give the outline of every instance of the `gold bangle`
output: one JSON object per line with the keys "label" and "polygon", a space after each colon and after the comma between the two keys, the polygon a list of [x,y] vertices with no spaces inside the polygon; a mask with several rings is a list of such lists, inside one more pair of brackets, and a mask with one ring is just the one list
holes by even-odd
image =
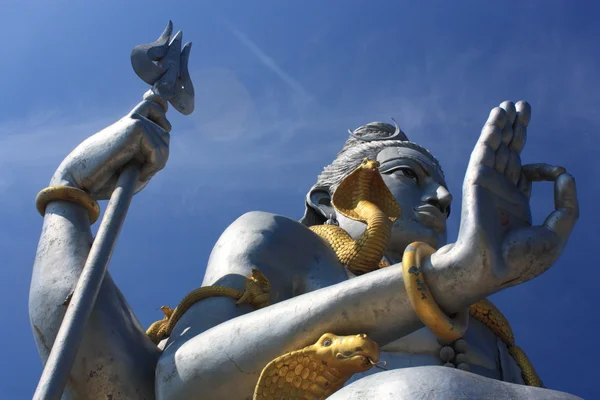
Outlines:
{"label": "gold bangle", "polygon": [[88,211],[90,222],[90,224],[95,223],[99,216],[100,212],[100,208],[97,202],[93,199],[91,195],[80,189],[69,186],[50,186],[40,191],[36,197],[36,207],[39,213],[44,217],[46,207],[50,202],[59,200],[66,201],[81,205]]}
{"label": "gold bangle", "polygon": [[429,328],[438,338],[449,341],[453,341],[462,337],[465,333],[468,326],[469,316],[469,311],[460,312],[452,317],[447,316],[440,308],[435,301],[425,281],[421,268],[422,259],[436,252],[434,248],[423,242],[413,242],[406,249],[403,255],[402,264],[402,272],[405,286],[410,302],[416,313],[425,326]]}

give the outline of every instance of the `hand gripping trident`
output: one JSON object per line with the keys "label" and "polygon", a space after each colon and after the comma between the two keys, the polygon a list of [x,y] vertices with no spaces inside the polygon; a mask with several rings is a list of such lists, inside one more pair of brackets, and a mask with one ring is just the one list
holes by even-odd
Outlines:
{"label": "hand gripping trident", "polygon": [[[126,166],[120,174],[117,184],[108,204],[102,221],[75,289],[34,395],[34,400],[57,400],[61,397],[79,347],[87,320],[93,308],[115,245],[129,207],[140,172],[140,166],[132,163]],[[140,78],[153,87],[145,94],[144,99],[150,94],[159,95],[181,113],[188,116],[194,110],[194,91],[187,66],[192,43],[186,43],[182,50],[182,34],[180,30],[170,41],[173,26],[170,20],[167,27],[159,38],[153,43],[137,46],[132,50],[131,59],[133,69]]]}

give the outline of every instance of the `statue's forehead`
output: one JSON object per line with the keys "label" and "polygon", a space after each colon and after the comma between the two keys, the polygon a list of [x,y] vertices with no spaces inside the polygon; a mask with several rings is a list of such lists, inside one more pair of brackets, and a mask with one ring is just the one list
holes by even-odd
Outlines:
{"label": "statue's forehead", "polygon": [[396,160],[411,159],[417,162],[437,181],[445,186],[445,180],[439,168],[425,155],[421,151],[406,147],[397,146],[393,147],[388,147],[379,152],[376,158],[383,168],[384,164],[388,164]]}

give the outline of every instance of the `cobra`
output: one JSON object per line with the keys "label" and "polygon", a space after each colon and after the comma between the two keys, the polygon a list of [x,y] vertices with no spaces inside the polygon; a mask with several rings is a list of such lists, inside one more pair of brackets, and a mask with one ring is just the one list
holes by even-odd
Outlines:
{"label": "cobra", "polygon": [[[353,240],[348,233],[341,228],[333,225],[312,226],[311,230],[327,241],[335,252],[340,262],[357,275],[390,265],[381,260],[389,239],[393,223],[401,214],[400,207],[382,179],[378,169],[379,162],[366,159],[342,181],[332,196],[332,204],[336,211],[347,217],[367,224],[366,230],[357,240]],[[543,385],[532,364],[522,349],[515,345],[514,335],[507,319],[489,300],[485,299],[470,306],[469,311],[470,316],[481,322],[505,343],[512,357],[521,369],[524,382],[530,386],[542,387]],[[427,246],[424,242],[418,245]]]}
{"label": "cobra", "polygon": [[[340,262],[357,275],[390,265],[382,261],[383,253],[390,237],[393,223],[401,214],[400,207],[380,176],[377,161],[366,159],[342,181],[332,196],[332,204],[338,212],[349,218],[363,222],[367,225],[365,232],[355,241],[344,229],[334,225],[312,226],[311,230],[328,242],[336,254]],[[343,357],[335,362],[348,361],[347,368],[336,374],[328,369],[331,349],[327,351],[317,351],[327,335],[336,349],[340,349],[352,341],[330,334],[324,334],[316,344],[283,355],[270,362],[263,370],[255,391],[255,399],[302,398],[298,393],[317,399],[320,392],[331,394],[340,388],[355,373],[361,371],[355,362],[351,363]],[[270,286],[267,278],[255,268],[247,279],[244,292],[221,286],[202,287],[193,291],[182,300],[175,310],[165,306],[161,307],[166,317],[152,324],[146,332],[155,344],[169,336],[173,328],[182,315],[196,302],[211,296],[227,296],[237,300],[237,304],[248,303],[260,308],[269,305]],[[469,309],[470,316],[480,321],[505,343],[511,355],[521,369],[525,384],[532,386],[542,386],[542,382],[523,350],[516,346],[510,325],[502,313],[488,300],[484,299],[472,305]],[[355,346],[369,349],[373,353],[357,354],[355,360],[368,360],[377,362],[379,355],[378,345],[362,334],[355,337],[354,341],[364,340],[365,346]],[[309,366],[318,366],[317,370],[303,369],[308,361]],[[367,369],[372,366],[370,362],[361,366]],[[299,362],[301,354],[306,354],[310,361],[303,356]],[[292,364],[294,375],[289,374]],[[296,367],[300,374],[295,376]],[[343,354],[349,350],[335,354]]]}
{"label": "cobra", "polygon": [[329,243],[336,254],[340,262],[356,275],[366,273],[378,268],[388,266],[386,262],[382,261],[383,254],[389,240],[393,223],[401,214],[401,209],[396,200],[385,184],[378,170],[379,162],[372,160],[366,159],[342,181],[332,196],[332,204],[336,211],[349,218],[365,223],[367,227],[363,234],[355,240],[343,229],[334,225],[320,225],[309,228]]}
{"label": "cobra", "polygon": [[329,332],[320,337],[316,343],[299,350],[288,353],[273,360],[264,368],[260,376],[254,392],[253,400],[296,399],[309,399],[318,400],[326,398],[341,388],[350,377],[356,373],[367,371],[379,361],[379,346],[364,334],[349,336],[337,336]]}

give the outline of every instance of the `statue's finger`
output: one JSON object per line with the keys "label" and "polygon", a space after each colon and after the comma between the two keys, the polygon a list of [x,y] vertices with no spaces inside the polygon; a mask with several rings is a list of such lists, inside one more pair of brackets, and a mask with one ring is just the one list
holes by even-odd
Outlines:
{"label": "statue's finger", "polygon": [[[145,118],[155,123],[168,132],[170,132],[172,127],[166,116],[165,107],[162,102],[157,102],[155,98],[151,100],[145,100],[141,102],[133,109],[131,114],[134,115],[135,114]],[[163,102],[165,101],[161,97],[157,95]]]}
{"label": "statue's finger", "polygon": [[490,147],[493,151],[497,150],[501,142],[502,134],[502,129],[495,125],[486,123],[482,129],[480,137],[479,142],[485,145]]}
{"label": "statue's finger", "polygon": [[518,121],[521,125],[525,127],[525,128],[528,127],[531,117],[531,106],[525,101],[521,101],[517,102],[515,107],[516,107],[517,114],[515,122]]}
{"label": "statue's finger", "polygon": [[491,111],[487,121],[482,129],[480,137],[472,153],[469,164],[469,169],[484,166],[494,169],[496,166],[496,153],[502,141],[502,132],[507,120],[507,114],[505,110],[500,107],[494,107]]}
{"label": "statue's finger", "polygon": [[513,151],[509,151],[508,162],[504,171],[504,173],[507,178],[511,183],[516,185],[518,183],[521,173],[521,163],[519,154]]}
{"label": "statue's finger", "polygon": [[492,148],[488,146],[484,143],[477,143],[471,155],[469,166],[469,168],[474,166],[483,165],[491,168],[495,168],[495,164],[496,152]]}
{"label": "statue's finger", "polygon": [[491,149],[495,151],[501,143],[502,137],[502,130],[506,122],[506,111],[499,107],[496,107],[491,110],[489,117],[482,129],[478,142],[490,147]]}
{"label": "statue's finger", "polygon": [[500,107],[496,107],[491,110],[491,111],[487,121],[486,120],[486,124],[493,125],[498,127],[502,129],[506,123],[507,121],[507,114],[505,110]]}
{"label": "statue's finger", "polygon": [[143,164],[140,172],[139,181],[144,182],[148,180],[159,171],[164,168],[169,156],[169,147],[170,137],[169,133],[163,130],[158,126],[147,120],[141,119],[140,122],[143,125],[144,133],[140,142],[140,152],[139,156],[140,160]]}
{"label": "statue's finger", "polygon": [[530,280],[546,271],[556,260],[560,255],[562,251],[562,247],[561,238],[555,233],[544,226],[530,226],[512,230],[504,240],[506,244],[503,252],[506,262],[511,265],[511,276],[502,286],[507,287]]}
{"label": "statue's finger", "polygon": [[502,135],[502,142],[505,146],[509,145],[513,138],[513,130],[512,125],[507,123],[502,130],[501,137]]}
{"label": "statue's finger", "polygon": [[564,167],[549,165],[551,164],[540,163],[535,164],[528,164],[523,166],[522,170],[524,174],[531,182],[542,181],[554,181],[562,174],[566,171]]}
{"label": "statue's finger", "polygon": [[531,195],[531,181],[525,176],[523,172],[521,172],[519,180],[517,185],[519,189],[524,195],[527,199],[529,199]]}
{"label": "statue's finger", "polygon": [[502,143],[498,148],[496,152],[495,163],[494,167],[499,173],[503,174],[505,170],[508,163],[509,155],[509,150],[507,146]]}
{"label": "statue's finger", "polygon": [[518,153],[522,151],[526,143],[527,135],[527,127],[517,121],[515,124],[513,131],[513,137],[509,145],[510,149]]}
{"label": "statue's finger", "polygon": [[502,143],[508,146],[511,141],[513,137],[513,125],[516,118],[516,108],[513,102],[507,101],[501,103],[500,107],[505,110],[507,118],[506,122],[502,130]]}
{"label": "statue's finger", "polygon": [[500,107],[506,111],[507,117],[507,124],[513,125],[512,124],[514,123],[517,113],[516,107],[514,103],[511,101],[505,101],[500,104]]}
{"label": "statue's finger", "polygon": [[545,220],[544,225],[558,235],[562,240],[566,241],[579,217],[579,207],[574,177],[567,173],[563,173],[556,178],[554,186],[554,197],[555,209]]}

